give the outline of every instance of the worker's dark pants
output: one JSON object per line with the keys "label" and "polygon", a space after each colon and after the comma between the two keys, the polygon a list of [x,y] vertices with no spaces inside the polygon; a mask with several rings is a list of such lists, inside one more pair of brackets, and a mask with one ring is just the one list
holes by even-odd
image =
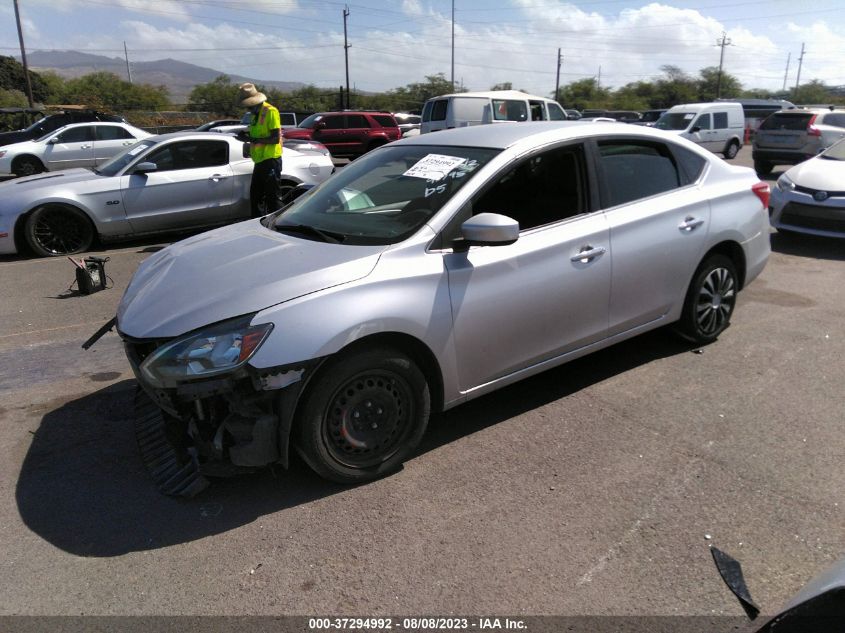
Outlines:
{"label": "worker's dark pants", "polygon": [[265,160],[255,164],[251,180],[250,191],[251,215],[255,217],[274,212],[280,207],[279,194],[279,181],[282,171],[282,158],[274,158]]}

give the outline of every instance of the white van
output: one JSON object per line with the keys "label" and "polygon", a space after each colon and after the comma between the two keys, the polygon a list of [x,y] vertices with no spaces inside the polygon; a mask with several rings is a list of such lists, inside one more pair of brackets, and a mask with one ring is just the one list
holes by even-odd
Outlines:
{"label": "white van", "polygon": [[714,153],[722,153],[726,159],[733,159],[743,144],[745,122],[743,109],[741,103],[711,102],[676,105],[665,112],[654,125],[655,128],[673,132],[698,144]]}
{"label": "white van", "polygon": [[425,103],[422,114],[421,133],[467,126],[493,123],[549,120],[556,121],[567,121],[566,113],[558,103],[550,99],[513,90],[502,91],[472,92],[449,94],[431,98]]}

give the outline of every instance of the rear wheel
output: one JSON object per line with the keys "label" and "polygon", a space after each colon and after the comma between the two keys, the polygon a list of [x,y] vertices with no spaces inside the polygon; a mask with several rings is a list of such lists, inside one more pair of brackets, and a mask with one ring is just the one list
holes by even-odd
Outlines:
{"label": "rear wheel", "polygon": [[403,353],[389,348],[377,348],[371,350],[342,355],[329,362],[314,379],[301,405],[298,426],[298,449],[307,463],[322,477],[342,483],[354,483],[372,480],[396,471],[417,446],[426,429],[430,413],[430,391],[425,377],[413,361]]}
{"label": "rear wheel", "polygon": [[729,258],[718,253],[706,259],[699,267],[690,285],[686,296],[681,318],[677,325],[678,332],[684,337],[698,344],[712,343],[729,325],[738,292],[738,280],[735,266]]}
{"label": "rear wheel", "polygon": [[770,174],[773,168],[773,164],[771,162],[762,160],[754,160],[754,168],[758,175],[764,176]]}
{"label": "rear wheel", "polygon": [[27,219],[25,229],[25,237],[32,250],[39,256],[46,257],[68,255],[86,251],[91,245],[95,235],[94,227],[88,217],[82,212],[75,208],[55,205],[48,205],[37,208]]}
{"label": "rear wheel", "polygon": [[735,140],[731,140],[726,147],[723,153],[724,159],[731,160],[735,158],[739,150],[739,143]]}
{"label": "rear wheel", "polygon": [[43,165],[37,158],[30,156],[24,156],[17,159],[14,163],[12,170],[17,176],[22,177],[34,175],[46,171]]}

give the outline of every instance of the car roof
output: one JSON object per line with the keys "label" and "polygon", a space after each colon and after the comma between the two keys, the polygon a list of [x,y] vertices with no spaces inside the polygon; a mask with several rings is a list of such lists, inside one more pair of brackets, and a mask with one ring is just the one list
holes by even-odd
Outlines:
{"label": "car roof", "polygon": [[499,149],[505,149],[519,143],[532,144],[605,135],[626,135],[658,138],[662,140],[677,140],[675,136],[647,127],[623,125],[616,121],[611,122],[573,121],[551,122],[540,121],[536,122],[516,122],[479,125],[432,132],[398,141],[398,143],[420,145],[471,146]]}
{"label": "car roof", "polygon": [[437,99],[455,97],[488,98],[520,100],[525,100],[529,99],[533,100],[554,101],[546,97],[526,93],[516,90],[502,90],[498,91],[481,91],[473,92],[451,93],[430,98]]}

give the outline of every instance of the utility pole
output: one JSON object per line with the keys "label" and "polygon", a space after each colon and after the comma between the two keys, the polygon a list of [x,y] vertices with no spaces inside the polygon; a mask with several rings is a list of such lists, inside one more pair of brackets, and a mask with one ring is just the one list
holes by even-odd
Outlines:
{"label": "utility pole", "polygon": [[350,99],[349,76],[348,51],[350,47],[347,42],[347,19],[350,14],[347,4],[343,10],[344,30],[344,45],[345,61],[346,83],[346,100],[345,105],[346,109],[350,109]]}
{"label": "utility pole", "polygon": [[451,7],[451,79],[452,91],[455,92],[455,84],[454,61],[455,39],[455,5],[454,0],[452,0]]}
{"label": "utility pole", "polygon": [[721,40],[717,39],[717,46],[720,46],[721,50],[720,55],[720,62],[717,83],[717,93],[716,97],[717,99],[721,98],[721,89],[725,46],[732,45],[731,40],[726,37],[726,33],[723,30]]}
{"label": "utility pole", "polygon": [[600,91],[601,87],[601,65],[599,65],[598,72],[597,82],[596,87],[597,91]]}
{"label": "utility pole", "polygon": [[132,85],[132,79],[130,66],[128,58],[128,53],[126,45],[126,43],[124,40],[124,50],[125,54],[126,66],[128,78],[128,82]]}
{"label": "utility pole", "polygon": [[560,71],[562,63],[561,48],[558,48],[557,59],[556,87],[555,90],[555,101],[559,101],[559,83]]}
{"label": "utility pole", "polygon": [[32,93],[31,82],[29,74],[24,42],[19,11],[18,0],[14,0],[14,9],[20,45],[22,61],[26,84],[26,92],[30,109],[34,107],[34,103]]}
{"label": "utility pole", "polygon": [[791,51],[788,55],[786,66],[782,90],[785,94],[786,89],[787,77],[790,63],[791,55]]}
{"label": "utility pole", "polygon": [[798,90],[799,86],[803,60],[805,52],[805,45],[803,42],[802,45],[801,54],[799,58],[799,63],[796,82],[795,89],[795,96],[797,97]]}

